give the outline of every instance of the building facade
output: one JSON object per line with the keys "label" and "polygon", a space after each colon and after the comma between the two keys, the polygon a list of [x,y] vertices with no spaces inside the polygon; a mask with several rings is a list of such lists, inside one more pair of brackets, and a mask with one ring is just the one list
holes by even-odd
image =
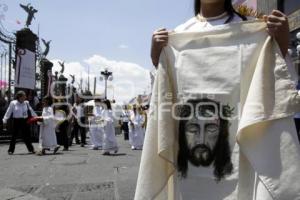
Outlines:
{"label": "building facade", "polygon": [[[257,0],[257,10],[263,13],[267,14],[271,13],[273,9],[277,9],[283,12],[287,15],[288,15],[291,35],[291,39],[290,43],[289,52],[295,65],[295,68],[298,74],[298,80],[300,80],[300,1],[298,0]],[[298,37],[297,39],[297,35],[298,33]]]}

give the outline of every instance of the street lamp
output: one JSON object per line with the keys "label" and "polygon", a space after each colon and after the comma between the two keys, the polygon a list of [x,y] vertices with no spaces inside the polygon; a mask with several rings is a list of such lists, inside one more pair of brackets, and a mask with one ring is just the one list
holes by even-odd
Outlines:
{"label": "street lamp", "polygon": [[108,71],[106,68],[104,71],[101,71],[101,75],[102,75],[100,78],[100,80],[104,80],[101,78],[104,77],[105,85],[105,99],[107,99],[107,80],[108,80],[112,81],[113,79],[112,75],[113,73]]}

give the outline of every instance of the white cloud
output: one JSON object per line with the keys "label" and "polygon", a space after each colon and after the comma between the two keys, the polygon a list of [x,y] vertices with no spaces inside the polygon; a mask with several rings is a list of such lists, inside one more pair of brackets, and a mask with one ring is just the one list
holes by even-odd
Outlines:
{"label": "white cloud", "polygon": [[122,44],[118,46],[118,48],[123,49],[128,49],[130,47],[124,44]]}
{"label": "white cloud", "polygon": [[[78,62],[65,62],[65,70],[64,75],[70,80],[69,74],[76,75],[75,88],[79,86],[81,77],[83,80],[83,89],[87,88],[88,70],[90,75],[90,89],[93,93],[94,87],[94,77],[97,77],[96,92],[98,94],[104,94],[104,81],[99,81],[100,72],[107,69],[113,73],[113,80],[108,82],[108,90],[107,94],[109,99],[114,98],[117,102],[121,104],[129,100],[139,94],[143,94],[145,92],[149,93],[150,85],[150,79],[149,70],[142,67],[137,64],[123,61],[110,60],[100,55],[94,55],[89,58],[83,61],[82,63]],[[58,63],[59,60],[52,60],[53,64],[54,62],[53,73],[60,70],[61,68]]]}

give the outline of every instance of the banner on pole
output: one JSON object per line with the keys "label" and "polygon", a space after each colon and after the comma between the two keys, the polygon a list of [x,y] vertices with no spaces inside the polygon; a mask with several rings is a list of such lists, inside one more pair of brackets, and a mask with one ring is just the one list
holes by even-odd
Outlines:
{"label": "banner on pole", "polygon": [[34,89],[35,87],[35,63],[36,65],[35,53],[27,49],[19,49],[17,50],[16,61],[15,81],[15,87],[19,88]]}

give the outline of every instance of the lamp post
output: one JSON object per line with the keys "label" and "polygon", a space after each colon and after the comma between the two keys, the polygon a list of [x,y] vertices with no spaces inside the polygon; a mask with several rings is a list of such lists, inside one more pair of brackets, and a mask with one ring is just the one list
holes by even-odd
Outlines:
{"label": "lamp post", "polygon": [[101,81],[103,76],[105,83],[105,99],[107,99],[107,80],[108,80],[112,81],[113,77],[112,76],[113,73],[109,71],[106,69],[103,71],[101,71],[101,75],[102,75],[100,78]]}

